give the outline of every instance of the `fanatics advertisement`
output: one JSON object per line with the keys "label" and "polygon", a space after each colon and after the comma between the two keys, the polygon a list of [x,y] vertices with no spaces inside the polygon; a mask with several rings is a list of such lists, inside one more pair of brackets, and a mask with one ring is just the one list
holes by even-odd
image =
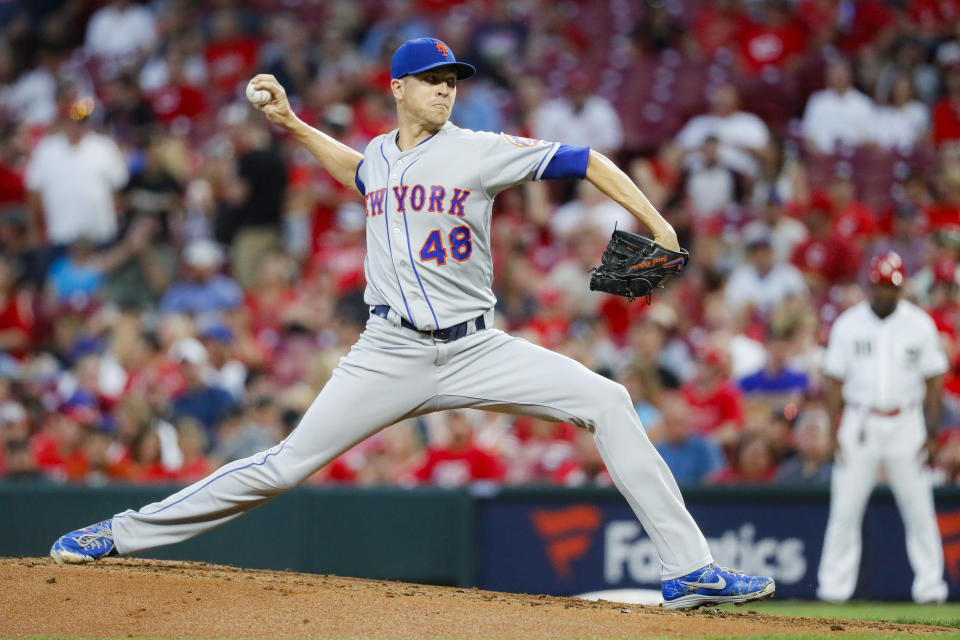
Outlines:
{"label": "fanatics advertisement", "polygon": [[[494,500],[481,500],[478,505],[478,587],[491,590],[568,595],[613,589],[660,588],[660,567],[656,549],[625,501],[604,499],[569,502],[531,498],[504,499],[502,495]],[[795,500],[772,496],[768,499],[718,498],[686,500],[688,508],[705,533],[717,564],[752,573],[775,578],[778,598],[815,599],[817,575],[828,511],[826,499]],[[873,498],[864,519],[863,556],[856,599],[910,600],[912,573],[907,559],[903,525],[892,499],[884,494]],[[951,600],[960,600],[960,499],[936,500]]]}

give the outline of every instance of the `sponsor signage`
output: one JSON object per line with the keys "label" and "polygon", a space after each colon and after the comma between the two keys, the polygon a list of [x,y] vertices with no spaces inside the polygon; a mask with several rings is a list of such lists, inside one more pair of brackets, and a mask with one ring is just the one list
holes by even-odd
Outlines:
{"label": "sponsor signage", "polygon": [[[585,501],[584,494],[550,495],[538,498],[534,494],[510,496],[509,492],[477,503],[477,583],[483,589],[563,595],[610,589],[637,588],[660,588],[660,564],[656,549],[625,502],[614,494],[598,493]],[[777,592],[780,597],[810,599],[815,598],[816,579],[828,510],[826,492],[789,499],[769,491],[759,497],[741,497],[735,492],[686,497],[687,505],[704,532],[718,564],[754,574],[769,575],[777,581]],[[906,555],[903,524],[889,496],[873,500],[864,520],[863,560],[857,598],[909,600],[912,574]],[[954,499],[938,506],[951,599],[960,599],[960,501]]]}

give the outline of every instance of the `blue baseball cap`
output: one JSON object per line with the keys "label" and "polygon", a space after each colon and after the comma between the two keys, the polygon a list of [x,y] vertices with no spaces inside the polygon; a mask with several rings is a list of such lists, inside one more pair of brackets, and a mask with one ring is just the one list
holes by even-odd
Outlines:
{"label": "blue baseball cap", "polygon": [[430,38],[410,39],[397,49],[391,60],[391,79],[398,79],[407,75],[419,73],[433,68],[449,66],[454,68],[458,79],[465,79],[475,74],[476,70],[472,65],[457,61],[452,51],[447,45],[438,39]]}

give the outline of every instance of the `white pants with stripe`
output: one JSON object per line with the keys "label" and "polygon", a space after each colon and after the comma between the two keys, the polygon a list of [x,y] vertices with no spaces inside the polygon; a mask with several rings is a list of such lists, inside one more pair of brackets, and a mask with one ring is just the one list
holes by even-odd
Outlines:
{"label": "white pants with stripe", "polygon": [[673,475],[648,439],[624,388],[568,358],[495,329],[474,332],[454,342],[438,343],[427,336],[399,326],[396,322],[372,316],[359,340],[340,363],[295,430],[285,440],[265,452],[226,465],[205,478],[158,503],[115,515],[112,522],[117,551],[125,554],[182,541],[227,522],[300,483],[339,454],[383,428],[404,419],[439,410],[469,407],[564,421],[590,430],[612,477],[659,551],[664,579],[682,576],[713,562],[706,540],[686,509]]}
{"label": "white pants with stripe", "polygon": [[[864,513],[881,467],[885,470],[895,501],[904,522],[907,554],[915,575],[911,590],[912,598],[918,602],[941,602],[947,598],[948,586],[944,580],[944,564],[942,544],[937,522],[929,474],[922,459],[921,448],[925,440],[924,418],[920,408],[916,407],[893,417],[868,415],[862,410],[846,409],[838,435],[842,453],[840,462],[834,466],[831,482],[831,499],[829,516],[818,574],[818,598],[831,601],[845,601],[851,598],[857,586],[862,546],[861,532]],[[890,536],[898,536],[900,531],[889,531]],[[882,572],[877,572],[878,579],[882,579]]]}

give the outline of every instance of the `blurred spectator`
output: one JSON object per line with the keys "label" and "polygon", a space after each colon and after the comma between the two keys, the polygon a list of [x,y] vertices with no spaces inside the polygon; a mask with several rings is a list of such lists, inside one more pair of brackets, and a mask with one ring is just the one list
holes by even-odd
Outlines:
{"label": "blurred spectator", "polygon": [[846,59],[838,58],[829,63],[826,72],[826,88],[812,94],[807,103],[803,116],[802,129],[804,137],[813,150],[820,153],[833,153],[838,145],[856,146],[871,141],[874,129],[873,122],[874,106],[871,99],[853,87],[853,77],[850,64]]}
{"label": "blurred spectator", "polygon": [[129,458],[116,456],[120,452],[114,451],[112,435],[103,429],[94,428],[87,431],[83,443],[83,461],[76,469],[71,480],[87,484],[100,485],[112,482],[127,482],[141,479],[138,470],[134,468]]}
{"label": "blurred spectator", "polygon": [[68,251],[51,264],[48,279],[53,295],[61,302],[76,300],[85,302],[96,295],[104,279],[106,272],[113,264],[108,264],[101,260],[96,252],[92,240],[82,237],[70,244]]}
{"label": "blurred spectator", "polygon": [[890,91],[889,101],[876,107],[873,124],[875,131],[874,140],[882,148],[908,153],[929,134],[930,122],[929,109],[925,104],[916,99],[912,81],[908,74],[900,73],[894,77]]}
{"label": "blurred spectator", "polygon": [[48,478],[38,467],[29,445],[26,441],[21,440],[7,441],[4,453],[4,459],[5,473],[0,476],[5,481],[41,483]]}
{"label": "blurred spectator", "polygon": [[550,218],[549,222],[551,231],[559,238],[569,238],[572,243],[576,242],[581,235],[585,235],[589,238],[596,238],[598,233],[608,238],[615,228],[636,231],[638,226],[636,218],[625,209],[605,196],[589,182],[584,181],[577,185],[577,196],[559,207]]}
{"label": "blurred spectator", "polygon": [[357,470],[356,479],[360,484],[367,485],[412,484],[413,480],[411,476],[412,470],[416,468],[422,453],[422,444],[413,421],[405,421],[385,429],[373,437],[370,449],[366,454],[365,463]]}
{"label": "blurred spectator", "polygon": [[533,418],[519,418],[514,424],[513,431],[517,446],[509,461],[510,476],[506,478],[511,482],[529,483],[546,481],[560,472],[560,468],[566,465],[574,453],[572,443],[575,438],[576,428],[569,424]]}
{"label": "blurred spectator", "polygon": [[[568,255],[558,261],[551,270],[547,278],[551,285],[561,291],[569,302],[571,310],[575,317],[585,318],[594,316],[599,306],[603,301],[601,297],[590,291],[589,284],[591,271],[609,239],[612,228],[602,230],[588,223],[579,227],[577,231],[567,235],[567,247]],[[595,224],[602,219],[595,208],[589,216]],[[617,228],[630,228],[630,225],[621,225]]]}
{"label": "blurred spectator", "polygon": [[[207,78],[206,64],[202,52],[202,42],[195,31],[176,32],[166,43],[165,48],[159,50],[142,66],[138,79],[141,88],[153,101],[154,93],[169,85],[180,84],[191,87],[203,86]],[[165,112],[170,110],[169,99],[166,104],[154,104],[155,112],[158,105]],[[190,99],[195,102],[204,98],[191,91]]]}
{"label": "blurred spectator", "polygon": [[932,136],[934,143],[940,146],[946,144],[954,144],[960,141],[960,63],[956,63],[946,71],[945,80],[945,94],[933,106],[932,118],[933,122]]}
{"label": "blurred spectator", "polygon": [[764,0],[755,4],[754,10],[759,19],[745,21],[739,35],[742,62],[747,71],[755,75],[779,71],[790,72],[796,67],[800,57],[805,51],[807,43],[807,34],[792,14],[789,0]]}
{"label": "blurred spectator", "polygon": [[960,229],[960,167],[956,166],[944,167],[939,176],[938,183],[939,200],[925,209],[928,224],[931,231],[955,231]]}
{"label": "blurred spectator", "polygon": [[606,469],[591,432],[584,429],[577,429],[573,441],[573,455],[561,464],[552,474],[552,482],[557,485],[574,487],[589,486],[602,486],[609,487],[613,486],[613,481]]}
{"label": "blurred spectator", "polygon": [[200,331],[199,337],[208,354],[209,366],[206,378],[208,382],[227,391],[239,402],[243,399],[247,374],[246,366],[238,359],[233,357],[232,346],[234,342],[233,333],[229,326],[221,323],[212,323]]}
{"label": "blurred spectator", "polygon": [[280,246],[284,198],[286,194],[287,178],[284,160],[272,146],[271,136],[263,124],[250,122],[244,118],[230,126],[230,133],[237,159],[235,172],[225,190],[227,195],[218,213],[217,226],[217,239],[231,248],[231,271],[238,284],[245,289],[253,285],[257,266],[263,257]]}
{"label": "blurred spectator", "polygon": [[755,208],[759,209],[771,202],[778,200],[793,213],[793,209],[808,202],[809,198],[809,187],[807,179],[807,171],[794,142],[775,138],[770,141],[770,148],[763,156],[759,173],[754,179],[750,200]]}
{"label": "blurred spectator", "polygon": [[691,409],[682,395],[675,392],[665,392],[659,396],[661,417],[651,436],[659,453],[665,461],[679,484],[686,485],[701,484],[724,468],[724,457],[720,446],[712,440],[694,432],[690,413]]}
{"label": "blurred spectator", "polygon": [[738,0],[717,0],[713,2],[698,4],[692,23],[692,30],[695,38],[701,50],[706,57],[713,58],[717,53],[723,51],[728,57],[733,54],[732,48],[736,45],[741,31],[747,25],[747,17]]}
{"label": "blurred spectator", "polygon": [[492,83],[481,81],[474,83],[464,83],[458,86],[458,93],[451,119],[461,127],[477,131],[489,131],[497,133],[505,129],[498,103],[501,99]]}
{"label": "blurred spectator", "polygon": [[622,126],[618,115],[609,102],[604,98],[591,92],[592,79],[585,71],[573,71],[568,77],[569,83],[568,89],[564,97],[547,101],[538,107],[532,116],[533,135],[540,139],[580,146],[589,146],[603,153],[612,154],[618,151],[623,143]]}
{"label": "blurred spectator", "polygon": [[830,183],[828,196],[833,217],[833,231],[836,236],[853,242],[862,248],[868,244],[877,230],[876,220],[870,208],[857,198],[857,189],[851,175],[841,171],[836,173]]}
{"label": "blurred spectator", "polygon": [[148,53],[156,46],[157,32],[155,17],[149,7],[126,0],[114,0],[93,13],[87,26],[85,42],[85,47],[91,54],[128,63],[133,59]]}
{"label": "blurred spectator", "polygon": [[0,251],[10,263],[17,285],[30,291],[39,291],[46,281],[49,261],[46,249],[30,243],[27,211],[17,208],[0,210]]}
{"label": "blurred spectator", "polygon": [[427,446],[424,462],[414,471],[414,477],[420,482],[433,484],[446,487],[454,487],[480,481],[499,482],[504,479],[506,471],[502,462],[497,456],[476,446],[473,441],[473,428],[463,411],[453,410],[443,413],[447,437],[446,444]]}
{"label": "blurred spectator", "polygon": [[677,135],[676,142],[688,153],[698,150],[711,137],[715,137],[719,143],[717,154],[721,164],[739,173],[752,176],[759,172],[758,158],[768,152],[769,132],[763,121],[754,114],[739,110],[739,95],[736,88],[731,84],[722,84],[713,88],[710,93],[710,113],[696,116],[689,121]]}
{"label": "blurred spectator", "polygon": [[694,432],[708,437],[723,446],[734,446],[739,439],[744,422],[744,407],[742,393],[729,378],[729,362],[726,354],[717,349],[708,348],[697,362],[696,374],[692,381],[682,387],[683,396],[690,408],[687,414]]}
{"label": "blurred spectator", "polygon": [[[918,272],[930,254],[930,243],[924,232],[925,226],[922,213],[910,204],[905,203],[895,207],[890,218],[890,233],[879,237],[872,245],[864,261],[867,265],[873,257],[892,251],[896,252],[902,257],[905,271],[908,277],[912,276]],[[867,269],[861,268],[860,282],[865,285],[867,281]]]}
{"label": "blurred spectator", "polygon": [[25,70],[11,86],[4,87],[0,96],[0,101],[17,122],[22,122],[29,127],[45,127],[57,120],[57,85],[62,63],[62,54],[48,45],[35,52],[35,65]]}
{"label": "blurred spectator", "polygon": [[252,76],[257,57],[257,43],[255,39],[244,34],[242,28],[238,11],[228,6],[216,11],[210,19],[211,33],[204,52],[209,82],[208,87],[223,93],[230,93]]}
{"label": "blurred spectator", "polygon": [[415,3],[410,0],[386,0],[385,9],[380,18],[367,29],[362,44],[362,52],[369,61],[380,61],[387,55],[393,52],[399,45],[408,40],[421,37],[430,37],[432,30],[429,25],[421,18],[417,17]]}
{"label": "blurred spectator", "polygon": [[21,360],[28,354],[28,350],[34,343],[36,323],[33,310],[33,297],[28,290],[17,289],[11,263],[0,255],[0,350]]}
{"label": "blurred spectator", "polygon": [[746,308],[766,317],[788,297],[805,295],[806,289],[802,276],[796,267],[788,263],[781,263],[776,261],[772,245],[772,237],[761,231],[756,235],[748,240],[746,248],[746,262],[737,267],[731,274],[725,289],[725,300],[731,308],[737,310]]}
{"label": "blurred spectator", "polygon": [[743,438],[737,447],[736,460],[736,465],[727,468],[714,476],[713,481],[717,484],[768,484],[773,481],[777,470],[776,461],[772,447],[763,434],[752,434]]}
{"label": "blurred spectator", "polygon": [[[936,67],[928,62],[926,46],[921,39],[913,36],[905,36],[893,45],[891,60],[882,68],[877,78],[876,95],[880,102],[892,101],[893,86],[901,76],[905,76],[920,101],[927,104],[931,103],[936,99],[940,86],[940,75]],[[916,6],[923,3],[911,3]]]}
{"label": "blurred spectator", "polygon": [[163,464],[161,441],[157,431],[150,427],[141,431],[131,450],[131,459],[134,469],[133,473],[138,481],[144,483],[161,483],[170,482],[175,479],[175,474]]}
{"label": "blurred spectator", "polygon": [[128,72],[124,72],[108,82],[104,88],[104,101],[105,105],[104,126],[111,136],[118,140],[133,143],[139,148],[148,142],[150,129],[157,120],[149,102],[142,93],[135,76]]}
{"label": "blurred spectator", "polygon": [[778,264],[788,263],[797,245],[807,238],[808,232],[803,223],[787,214],[784,204],[776,191],[771,191],[767,201],[759,208],[760,218],[743,227],[743,238],[759,239],[765,235],[769,236],[774,261]]}
{"label": "blurred spectator", "polygon": [[804,372],[793,369],[789,363],[791,355],[793,334],[792,327],[772,327],[768,330],[765,343],[767,352],[767,358],[764,367],[755,373],[740,379],[738,385],[747,396],[762,396],[770,406],[783,406],[789,402],[796,402],[810,390],[810,381]]}
{"label": "blurred spectator", "polygon": [[25,174],[26,185],[30,192],[33,236],[38,244],[44,236],[54,246],[64,246],[84,236],[100,243],[111,241],[117,232],[118,224],[114,202],[115,193],[127,182],[128,172],[123,156],[114,141],[93,131],[88,120],[96,104],[91,96],[79,97],[74,85],[64,84],[58,88],[59,127],[42,139],[32,153]]}
{"label": "blurred spectator", "polygon": [[105,298],[121,306],[154,309],[176,275],[176,253],[171,245],[170,230],[175,212],[179,212],[181,187],[178,182],[163,166],[164,142],[154,137],[146,150],[144,168],[133,176],[121,194],[126,206],[126,223],[121,231],[120,256],[105,285]]}
{"label": "blurred spectator", "polygon": [[[142,78],[141,83],[145,90],[149,90],[148,97],[151,108],[159,120],[172,131],[181,135],[203,128],[210,113],[209,96],[202,90],[204,78],[192,77],[189,58],[187,52],[179,46],[170,46],[162,60],[162,70],[157,71],[156,85],[148,89]],[[193,76],[200,75],[197,71],[193,71]]]}
{"label": "blurred spectator", "polygon": [[211,467],[215,468],[227,463],[245,458],[268,449],[276,443],[265,430],[255,423],[248,420],[244,411],[237,407],[232,407],[223,417],[216,432],[216,439],[211,441],[216,443],[209,455]]}
{"label": "blurred spectator", "polygon": [[668,50],[678,51],[687,49],[687,31],[686,26],[671,7],[664,3],[648,3],[644,8],[641,18],[634,32],[633,36],[639,46],[654,54],[659,54]]}
{"label": "blurred spectator", "polygon": [[172,409],[174,417],[190,417],[200,422],[212,438],[218,425],[237,404],[230,393],[219,387],[209,384],[206,379],[209,362],[206,350],[200,342],[193,338],[182,338],[172,348],[174,360],[180,364],[186,381],[186,388],[173,400]]}
{"label": "blurred spectator", "polygon": [[308,85],[317,72],[318,62],[315,45],[312,41],[311,34],[306,25],[302,23],[293,12],[280,12],[272,15],[266,27],[268,40],[261,49],[261,62],[259,66],[263,72],[274,75],[290,97],[302,96]]}
{"label": "blurred spectator", "polygon": [[946,483],[951,484],[960,484],[960,430],[955,429],[942,432],[936,452],[936,464],[942,471],[943,477]]}
{"label": "blurred spectator", "polygon": [[217,244],[209,240],[194,240],[183,251],[183,267],[180,279],[174,282],[167,290],[160,303],[160,310],[166,313],[176,312],[191,313],[216,312],[240,306],[243,292],[234,280],[218,272],[224,261],[223,252]]}
{"label": "blurred spectator", "polygon": [[855,245],[833,234],[831,228],[830,204],[821,200],[812,204],[804,219],[810,234],[808,238],[796,246],[792,258],[792,263],[802,271],[808,284],[812,288],[820,289],[826,283],[836,283],[854,278],[860,263],[860,255]]}
{"label": "blurred spectator", "polygon": [[8,124],[0,129],[0,208],[6,208],[12,206],[22,206],[26,204],[27,196],[23,173],[23,161],[26,155],[25,127],[12,124]]}
{"label": "blurred spectator", "polygon": [[819,409],[809,409],[801,413],[794,428],[794,442],[797,454],[782,463],[778,469],[775,478],[777,482],[796,484],[829,485],[832,468],[832,449],[829,417],[825,410]]}
{"label": "blurred spectator", "polygon": [[720,145],[717,137],[711,133],[706,139],[690,162],[683,185],[693,211],[695,221],[701,221],[707,218],[722,217],[730,207],[741,201],[744,195],[745,182],[742,175],[723,165],[719,155]]}

